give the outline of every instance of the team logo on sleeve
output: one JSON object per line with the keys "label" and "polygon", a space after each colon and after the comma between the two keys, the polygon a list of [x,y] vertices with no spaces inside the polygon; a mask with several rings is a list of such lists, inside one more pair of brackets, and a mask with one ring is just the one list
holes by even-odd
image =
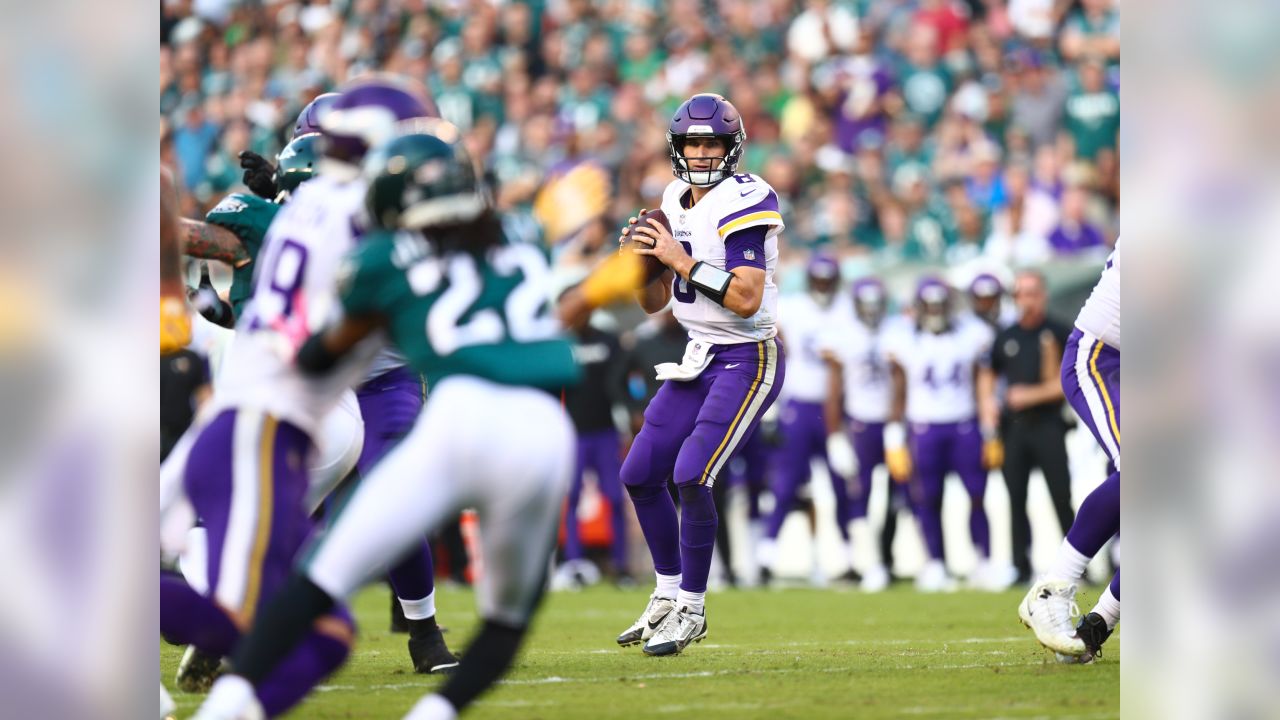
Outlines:
{"label": "team logo on sleeve", "polygon": [[244,201],[232,195],[225,198],[221,201],[209,212],[228,213],[236,213],[245,210],[248,206]]}
{"label": "team logo on sleeve", "polygon": [[756,259],[756,255],[753,249],[744,249],[743,254],[744,258],[749,261],[753,261]]}

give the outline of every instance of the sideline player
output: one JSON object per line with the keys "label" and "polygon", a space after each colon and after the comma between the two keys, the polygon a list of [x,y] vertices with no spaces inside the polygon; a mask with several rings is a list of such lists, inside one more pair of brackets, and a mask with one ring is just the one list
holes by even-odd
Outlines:
{"label": "sideline player", "polygon": [[[827,431],[830,435],[845,434],[851,442],[856,488],[851,498],[850,519],[865,518],[875,468],[885,462],[884,431],[891,409],[891,386],[888,362],[884,349],[887,334],[894,332],[893,323],[885,323],[886,291],[879,278],[869,277],[854,282],[852,292],[856,320],[832,327],[822,340],[821,352],[829,371],[825,413]],[[889,586],[890,574],[881,557],[863,573],[861,587],[865,592],[878,592]],[[886,515],[896,513],[895,500],[905,499],[905,485],[890,481],[891,498],[886,504]],[[829,455],[836,459],[843,453],[829,440]]]}
{"label": "sideline player", "polygon": [[[718,523],[711,488],[731,458],[758,427],[762,415],[775,400],[784,379],[784,352],[776,337],[777,289],[772,278],[778,261],[778,235],[784,227],[776,193],[760,176],[736,173],[747,135],[737,109],[719,94],[697,94],[676,109],[667,131],[669,155],[676,179],[664,191],[661,208],[671,223],[671,233],[655,220],[632,228],[650,248],[636,246],[634,253],[656,257],[669,269],[636,295],[641,307],[650,314],[660,312],[674,296],[674,315],[691,336],[682,363],[658,365],[658,379],[666,380],[646,409],[643,424],[624,461],[621,473],[654,562],[658,585],[639,619],[616,638],[623,647],[643,642],[646,655],[673,655],[707,634],[704,600]],[[682,509],[679,518],[666,485],[672,477],[679,489]]]}
{"label": "sideline player", "polygon": [[[263,682],[305,633],[308,625],[412,548],[419,538],[467,506],[477,509],[485,571],[476,589],[483,626],[441,691],[423,698],[407,716],[412,720],[453,718],[496,681],[512,662],[543,592],[560,512],[574,463],[572,426],[558,399],[560,388],[578,382],[581,372],[549,306],[549,271],[541,248],[508,241],[464,151],[428,134],[413,131],[390,142],[368,160],[370,213],[383,229],[368,234],[350,260],[338,293],[344,316],[307,340],[297,355],[298,365],[313,374],[327,374],[371,332],[383,327],[418,370],[432,379],[433,390],[413,430],[357,489],[328,532],[314,547],[233,657],[233,674],[220,679],[196,718],[252,717]],[[599,276],[589,277],[572,299],[582,311],[630,293],[638,283],[638,262],[632,274],[603,293]],[[577,321],[577,317],[561,308],[561,320]],[[490,442],[494,436],[506,439],[498,449]]]}
{"label": "sideline player", "polygon": [[[979,426],[979,418],[995,418],[994,388],[975,387],[979,367],[988,353],[993,334],[988,326],[975,318],[954,313],[952,290],[937,277],[927,276],[919,280],[915,295],[915,322],[903,332],[891,333],[886,349],[892,372],[894,408],[884,436],[887,464],[897,479],[913,474],[910,487],[929,558],[916,580],[917,589],[930,593],[950,589],[951,583],[946,571],[941,517],[944,483],[947,473],[957,472],[970,498],[970,536],[980,560],[969,581],[978,588],[994,588],[997,580],[990,567],[990,532],[984,502],[988,468],[1000,466],[995,424]],[[908,463],[902,463],[908,438],[900,419],[910,424]]]}
{"label": "sideline player", "polygon": [[[812,460],[819,459],[827,468],[834,496],[836,526],[846,547],[848,569],[841,579],[852,582],[860,580],[853,566],[853,550],[849,535],[850,507],[848,483],[853,473],[852,452],[838,453],[830,458],[827,445],[828,434],[824,419],[824,403],[828,389],[828,368],[821,355],[821,344],[826,333],[836,326],[843,327],[852,322],[852,308],[847,295],[840,293],[840,265],[830,255],[814,254],[806,268],[807,292],[780,298],[780,333],[791,349],[786,383],[781,392],[782,408],[779,431],[781,443],[774,455],[773,495],[775,504],[766,524],[764,537],[757,548],[762,580],[767,582],[772,576],[778,534],[787,516],[795,507],[801,486],[809,481]],[[811,584],[822,587],[827,581],[820,561],[815,519],[811,512],[812,551]]]}
{"label": "sideline player", "polygon": [[1120,256],[1118,239],[1115,249],[1106,262],[1100,278],[1077,317],[1065,349],[1062,364],[1062,387],[1069,403],[1096,438],[1117,470],[1085,498],[1049,572],[1034,584],[1019,606],[1020,620],[1034,631],[1041,644],[1066,658],[1088,663],[1097,657],[1120,617],[1120,574],[1119,570],[1092,610],[1072,629],[1077,583],[1084,575],[1088,563],[1120,529]]}

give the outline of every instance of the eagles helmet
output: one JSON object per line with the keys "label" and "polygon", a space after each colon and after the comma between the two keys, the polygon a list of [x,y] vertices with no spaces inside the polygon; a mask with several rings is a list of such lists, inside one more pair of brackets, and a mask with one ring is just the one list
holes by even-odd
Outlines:
{"label": "eagles helmet", "polygon": [[480,217],[490,206],[485,188],[461,142],[450,142],[421,128],[412,128],[370,152],[364,164],[363,172],[369,186],[366,195],[366,209],[373,223],[385,229],[424,230],[467,223]]}
{"label": "eagles helmet", "polygon": [[[707,93],[692,96],[677,109],[669,125],[666,136],[673,172],[678,179],[698,187],[710,187],[735,174],[747,136],[741,116],[735,107],[721,95]],[[722,141],[726,149],[726,153],[718,166],[706,171],[692,171],[684,154],[685,141],[691,136],[716,137]]]}
{"label": "eagles helmet", "polygon": [[276,181],[279,192],[275,202],[285,202],[293,191],[302,183],[314,177],[314,166],[317,154],[316,146],[321,137],[318,132],[297,136],[286,145],[277,156]]}
{"label": "eagles helmet", "polygon": [[936,276],[928,275],[918,281],[915,297],[916,322],[918,327],[932,333],[942,333],[951,325],[952,309],[951,290],[945,282]]}
{"label": "eagles helmet", "polygon": [[301,110],[295,122],[292,138],[297,138],[301,136],[320,132],[319,118],[328,111],[341,95],[335,92],[319,94]]}
{"label": "eagles helmet", "polygon": [[859,319],[866,325],[873,328],[878,326],[883,319],[887,309],[887,294],[884,286],[880,279],[875,277],[864,277],[854,282],[852,290],[855,311]]}
{"label": "eagles helmet", "polygon": [[358,177],[362,160],[371,148],[391,140],[398,133],[398,123],[415,118],[439,116],[432,103],[412,90],[412,86],[387,77],[378,77],[356,81],[344,88],[328,110],[318,117],[322,137],[320,166],[323,173],[348,181]]}
{"label": "eagles helmet", "polygon": [[834,299],[840,282],[840,267],[835,258],[825,253],[816,253],[810,260],[806,269],[807,291],[821,307],[828,307]]}

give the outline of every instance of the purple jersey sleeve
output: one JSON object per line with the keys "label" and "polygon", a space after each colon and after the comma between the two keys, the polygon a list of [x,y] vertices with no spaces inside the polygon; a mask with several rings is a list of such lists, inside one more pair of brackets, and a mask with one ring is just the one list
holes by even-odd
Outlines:
{"label": "purple jersey sleeve", "polygon": [[759,225],[733,232],[725,238],[725,270],[730,271],[736,267],[747,266],[762,269],[766,269],[764,246],[769,226]]}

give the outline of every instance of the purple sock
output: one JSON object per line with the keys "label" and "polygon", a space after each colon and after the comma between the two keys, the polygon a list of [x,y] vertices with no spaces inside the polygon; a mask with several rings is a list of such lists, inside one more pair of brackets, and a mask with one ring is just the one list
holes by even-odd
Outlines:
{"label": "purple sock", "polygon": [[567,500],[565,520],[565,538],[564,556],[566,560],[575,560],[583,558],[585,554],[581,543],[580,525],[577,514],[577,509],[580,502],[583,478],[579,471],[573,480]]}
{"label": "purple sock", "polygon": [[990,532],[988,519],[985,509],[985,492],[987,480],[987,474],[980,464],[980,458],[975,458],[979,461],[973,465],[967,472],[960,473],[962,481],[970,500],[971,505],[969,522],[971,539],[978,553],[984,558],[990,558]]}
{"label": "purple sock", "polygon": [[655,572],[665,575],[676,575],[682,572],[681,560],[680,527],[673,500],[664,485],[627,485],[626,488],[630,496],[653,560]]}
{"label": "purple sock", "polygon": [[1120,474],[1116,471],[1084,499],[1066,538],[1073,548],[1086,557],[1092,558],[1099,552],[1105,543],[1120,530]]}
{"label": "purple sock", "polygon": [[[350,650],[348,641],[313,629],[258,686],[255,691],[268,717],[276,717],[291,708],[302,699],[315,687],[345,662]],[[347,633],[353,632],[351,620],[344,608],[322,619],[331,623],[336,621],[345,627]]]}
{"label": "purple sock", "polygon": [[931,473],[927,475],[920,473],[913,481],[910,489],[916,516],[928,555],[932,560],[945,560],[941,513],[943,496],[943,478]]}
{"label": "purple sock", "polygon": [[388,576],[397,598],[408,600],[417,600],[427,597],[434,589],[433,564],[431,550],[425,539],[419,546],[389,571]]}
{"label": "purple sock", "polygon": [[687,592],[705,593],[714,549],[718,519],[711,488],[693,483],[680,485],[681,506],[680,555],[683,573],[680,589]]}
{"label": "purple sock", "polygon": [[228,655],[241,634],[228,615],[211,600],[195,591],[179,576],[166,573],[160,576],[160,630],[163,637],[177,644],[191,644],[208,653],[221,656]]}
{"label": "purple sock", "polygon": [[1120,600],[1120,571],[1117,569],[1109,586],[1111,593],[1115,598],[1116,600]]}

